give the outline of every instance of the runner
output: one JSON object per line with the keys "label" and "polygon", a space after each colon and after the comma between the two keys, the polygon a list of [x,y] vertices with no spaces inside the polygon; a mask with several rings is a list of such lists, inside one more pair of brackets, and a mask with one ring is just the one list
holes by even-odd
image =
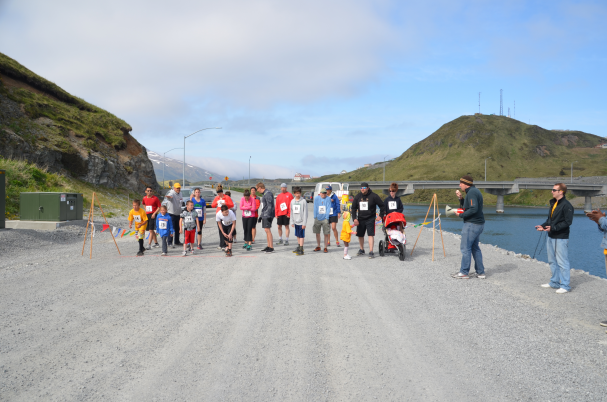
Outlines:
{"label": "runner", "polygon": [[[331,201],[331,206],[329,214],[329,223],[333,232],[336,242],[336,246],[340,248],[338,233],[336,228],[338,221],[341,217],[340,201],[336,194],[332,192],[332,186],[328,185],[326,188],[327,192],[327,196]],[[331,246],[330,245],[330,233],[329,236],[329,240],[327,243],[327,247]]]}
{"label": "runner", "polygon": [[320,248],[321,240],[320,233],[322,228],[324,236],[323,244],[325,245],[324,249],[324,253],[328,252],[326,244],[330,241],[330,235],[329,214],[331,206],[331,200],[325,196],[328,194],[326,189],[322,189],[319,195],[315,196],[314,201],[314,215],[313,233],[316,234],[317,246],[313,251],[316,252],[321,251],[321,246]]}
{"label": "runner", "polygon": [[226,257],[232,257],[232,247],[233,231],[236,225],[236,217],[234,213],[226,205],[222,205],[219,212],[217,212],[216,216],[216,220],[220,233],[222,236],[222,240],[225,245],[225,249]]}
{"label": "runner", "polygon": [[[224,194],[222,186],[218,184],[217,189],[217,195],[213,201],[212,206],[214,208],[216,208],[216,214],[221,212],[221,206],[226,205],[230,209],[234,207],[234,204],[230,197],[229,197]],[[222,231],[221,232],[221,227],[218,227],[218,231],[220,242],[218,249],[225,251],[225,246],[224,235]]]}
{"label": "runner", "polygon": [[247,251],[251,251],[252,247],[252,230],[254,222],[258,219],[254,216],[257,209],[257,200],[250,195],[250,191],[245,189],[243,195],[244,195],[240,202],[240,208],[242,211],[242,219],[244,235],[244,240],[245,244],[243,246]]}
{"label": "runner", "polygon": [[257,184],[256,191],[263,195],[260,205],[258,222],[262,222],[262,227],[266,233],[268,246],[260,251],[270,253],[274,253],[273,240],[271,229],[272,222],[275,215],[274,198],[272,193],[270,190],[266,190],[264,183],[260,182]]}
{"label": "runner", "polygon": [[201,197],[201,188],[195,188],[194,193],[191,200],[194,204],[194,210],[197,212],[199,223],[196,240],[197,248],[198,250],[202,250],[202,228],[205,223],[206,225],[206,200]]}
{"label": "runner", "polygon": [[282,231],[282,227],[285,226],[286,235],[284,243],[285,246],[288,246],[288,240],[290,232],[289,226],[291,213],[290,208],[291,201],[293,200],[293,195],[287,191],[287,184],[282,182],[280,192],[276,199],[276,209],[277,225],[279,237],[279,240],[277,244],[283,244]]}
{"label": "runner", "polygon": [[[237,231],[236,227],[234,227],[233,234],[233,243],[237,243],[236,234],[237,236]],[[234,202],[234,206],[231,208],[230,209],[234,214],[236,217],[237,213],[237,208]],[[225,191],[225,195],[231,199],[231,191],[227,190],[229,191]]]}
{"label": "runner", "polygon": [[373,248],[374,246],[375,226],[376,210],[379,206],[380,213],[380,217],[383,218],[385,213],[384,203],[378,195],[372,192],[367,182],[361,183],[361,192],[356,195],[352,203],[352,217],[357,228],[357,236],[359,240],[360,249],[356,255],[361,256],[365,254],[364,247],[364,237],[366,232],[369,238],[368,240],[370,249],[369,258],[374,258]]}
{"label": "runner", "polygon": [[257,208],[254,213],[253,217],[257,218],[254,221],[252,231],[252,240],[251,244],[255,244],[256,233],[256,229],[258,214],[259,209],[260,205],[260,200],[258,196],[257,198],[256,192],[256,188],[251,186],[250,191],[251,197],[255,199],[256,200]]}
{"label": "runner", "polygon": [[[175,183],[172,188],[166,195],[162,205],[167,205],[167,210],[171,218],[172,222],[173,228],[179,228],[180,216],[182,211],[181,206],[183,199],[182,195],[180,193],[181,189],[181,185],[179,183]],[[180,235],[179,230],[175,230],[175,234],[173,237],[169,237],[168,242],[169,246],[173,248],[182,244],[179,239]]]}
{"label": "runner", "polygon": [[145,191],[146,193],[142,200],[142,204],[144,205],[144,209],[148,219],[147,228],[149,232],[149,242],[147,250],[151,250],[152,239],[154,242],[154,248],[160,247],[157,237],[156,232],[156,217],[159,212],[160,208],[160,200],[153,193],[152,187],[148,186]]}

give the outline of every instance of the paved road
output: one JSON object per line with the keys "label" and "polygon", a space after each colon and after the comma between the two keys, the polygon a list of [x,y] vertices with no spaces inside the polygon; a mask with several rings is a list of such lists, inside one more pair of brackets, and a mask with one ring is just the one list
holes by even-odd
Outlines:
{"label": "paved road", "polygon": [[[549,275],[545,264],[526,261],[489,246],[483,246],[489,275],[486,280],[455,281],[447,275],[458,269],[458,237],[445,233],[446,257],[431,263],[431,232],[425,229],[414,255],[402,263],[395,257],[342,259],[342,249],[331,248],[328,254],[311,252],[312,234],[308,233],[306,256],[297,257],[284,246],[271,255],[237,249],[233,258],[226,258],[216,250],[217,232],[214,225],[205,229],[205,251],[193,257],[159,257],[158,248],[141,258],[132,257],[137,247],[133,239],[120,241],[123,257],[117,255],[114,244],[96,237],[93,260],[81,257],[76,228],[66,229],[61,236],[31,231],[0,231],[0,400],[23,401],[41,400],[276,401],[418,401],[607,400],[607,335],[596,323],[607,318],[607,281],[576,271],[573,275],[573,292],[564,296],[538,287]],[[411,243],[419,231],[408,231]],[[260,230],[256,248],[263,248]]]}

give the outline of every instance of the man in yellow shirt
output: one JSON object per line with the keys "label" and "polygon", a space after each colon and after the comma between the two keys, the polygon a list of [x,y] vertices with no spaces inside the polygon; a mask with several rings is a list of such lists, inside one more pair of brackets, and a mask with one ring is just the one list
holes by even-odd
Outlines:
{"label": "man in yellow shirt", "polygon": [[135,229],[138,233],[139,251],[137,254],[138,257],[144,255],[145,248],[143,244],[145,235],[145,231],[147,226],[147,215],[144,210],[140,206],[140,200],[133,200],[133,209],[129,213],[128,219],[129,221],[129,229],[132,229],[133,223],[134,221],[135,225]]}

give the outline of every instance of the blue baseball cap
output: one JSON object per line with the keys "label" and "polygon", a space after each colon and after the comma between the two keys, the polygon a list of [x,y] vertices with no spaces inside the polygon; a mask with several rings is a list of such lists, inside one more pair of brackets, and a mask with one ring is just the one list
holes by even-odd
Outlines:
{"label": "blue baseball cap", "polygon": [[329,186],[326,186],[326,190],[332,190],[332,186],[331,185],[327,185]]}

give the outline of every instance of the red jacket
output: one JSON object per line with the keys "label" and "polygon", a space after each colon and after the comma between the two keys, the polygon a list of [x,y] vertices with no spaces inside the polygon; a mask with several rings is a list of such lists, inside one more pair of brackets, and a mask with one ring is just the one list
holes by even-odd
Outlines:
{"label": "red jacket", "polygon": [[[228,205],[226,206],[230,209],[234,207],[234,204],[232,200],[229,196],[225,195],[221,199],[218,194],[218,196],[216,196],[212,203],[212,207],[217,208],[215,213],[219,212],[221,208],[221,204]],[[219,201],[224,201],[224,202],[220,204]]]}
{"label": "red jacket", "polygon": [[276,199],[275,215],[276,217],[285,215],[290,217],[290,204],[294,197],[291,193],[287,192],[283,193],[279,193]]}

